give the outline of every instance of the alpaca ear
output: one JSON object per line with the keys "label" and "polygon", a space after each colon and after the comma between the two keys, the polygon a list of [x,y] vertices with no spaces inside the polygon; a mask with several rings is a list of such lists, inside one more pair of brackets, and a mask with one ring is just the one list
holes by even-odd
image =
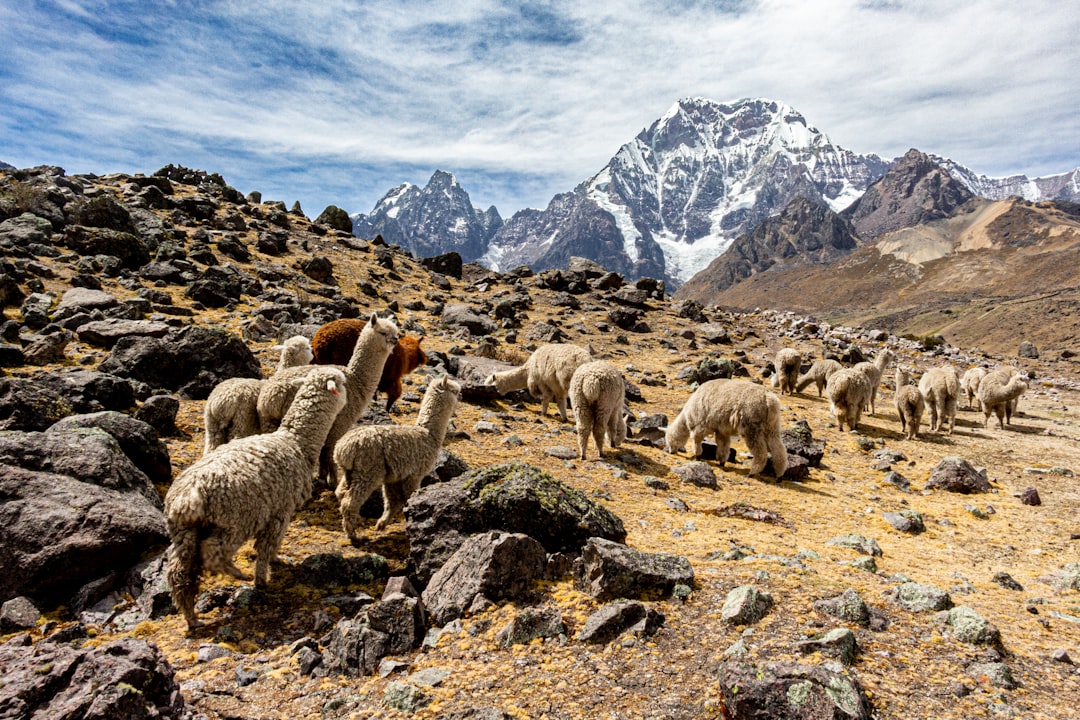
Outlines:
{"label": "alpaca ear", "polygon": [[376,327],[378,321],[378,317],[377,312],[373,311],[370,316],[369,320],[369,324],[372,328]]}

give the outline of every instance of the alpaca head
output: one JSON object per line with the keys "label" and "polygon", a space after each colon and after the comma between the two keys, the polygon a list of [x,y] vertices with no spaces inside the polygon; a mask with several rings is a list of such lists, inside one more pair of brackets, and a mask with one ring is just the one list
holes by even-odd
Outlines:
{"label": "alpaca head", "polygon": [[399,331],[397,325],[392,321],[379,318],[378,313],[372,312],[363,333],[372,334],[377,338],[379,350],[385,350],[385,355],[389,355],[398,341],[399,335]]}

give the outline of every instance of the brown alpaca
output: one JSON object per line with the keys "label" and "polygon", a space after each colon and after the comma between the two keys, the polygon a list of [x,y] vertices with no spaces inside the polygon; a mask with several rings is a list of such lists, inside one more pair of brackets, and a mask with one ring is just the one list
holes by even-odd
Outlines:
{"label": "brown alpaca", "polygon": [[[359,336],[367,319],[342,318],[325,324],[312,337],[311,344],[314,357],[312,364],[347,365]],[[421,338],[410,336],[403,336],[399,340],[383,368],[377,391],[387,393],[386,409],[388,413],[402,393],[402,377],[406,375],[427,362],[427,357],[420,347]]]}

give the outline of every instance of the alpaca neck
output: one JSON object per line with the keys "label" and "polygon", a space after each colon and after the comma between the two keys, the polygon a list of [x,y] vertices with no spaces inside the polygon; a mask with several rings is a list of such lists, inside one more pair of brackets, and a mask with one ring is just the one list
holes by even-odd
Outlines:
{"label": "alpaca neck", "polygon": [[494,376],[496,386],[500,393],[504,393],[527,388],[528,368],[525,364],[515,369],[497,373]]}

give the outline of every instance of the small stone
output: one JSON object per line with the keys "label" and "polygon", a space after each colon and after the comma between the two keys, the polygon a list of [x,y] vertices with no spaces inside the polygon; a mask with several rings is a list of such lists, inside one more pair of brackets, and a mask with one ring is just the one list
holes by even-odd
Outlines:
{"label": "small stone", "polygon": [[661,491],[667,491],[670,487],[667,483],[654,476],[646,476],[644,479],[644,483],[648,488]]}
{"label": "small stone", "polygon": [[235,674],[236,683],[241,687],[245,687],[252,684],[258,680],[261,674],[258,670],[239,665],[236,669]]}
{"label": "small stone", "polygon": [[232,656],[232,652],[226,648],[216,644],[203,644],[199,646],[197,654],[197,661],[201,663],[210,662],[219,658]]}
{"label": "small stone", "polygon": [[574,460],[578,458],[580,452],[566,446],[552,446],[544,450],[545,455],[564,460]]}
{"label": "small stone", "polygon": [[1052,653],[1051,658],[1054,661],[1072,665],[1073,661],[1065,649],[1057,649]]}
{"label": "small stone", "polygon": [[837,658],[845,665],[850,665],[854,663],[857,650],[857,645],[854,633],[846,628],[838,628],[828,632],[797,643],[796,647],[803,653],[819,651],[826,655]]}
{"label": "small stone", "polygon": [[848,548],[855,550],[865,555],[877,557],[884,554],[876,541],[857,534],[849,534],[832,538],[826,542],[827,545]]}
{"label": "small stone", "polygon": [[1003,572],[993,574],[992,581],[1008,589],[1016,591],[1023,591],[1023,586],[1021,585],[1007,573]]}
{"label": "small stone", "polygon": [[432,703],[433,698],[421,689],[409,684],[391,681],[387,686],[384,693],[384,703],[391,708],[412,715]]}
{"label": "small stone", "polygon": [[1022,504],[1032,506],[1041,506],[1041,499],[1037,490],[1034,486],[1029,486],[1022,491],[1019,495]]}
{"label": "small stone", "polygon": [[924,531],[925,527],[922,515],[918,512],[914,510],[902,510],[899,512],[888,512],[884,513],[885,520],[897,530],[904,533],[914,534],[918,534]]}
{"label": "small stone", "polygon": [[741,586],[731,591],[727,596],[721,611],[721,619],[734,624],[751,624],[761,619],[773,607],[773,600],[771,595],[753,586]]}
{"label": "small stone", "polygon": [[998,662],[992,663],[976,663],[968,667],[968,672],[970,676],[978,680],[989,682],[992,686],[1009,690],[1017,688],[1018,685],[1012,676],[1011,671],[1006,664]]}
{"label": "small stone", "polygon": [[408,668],[409,664],[405,662],[385,658],[381,660],[376,673],[381,677],[385,678],[395,673],[402,672]]}
{"label": "small stone", "polygon": [[423,687],[438,687],[445,679],[451,675],[451,671],[438,668],[425,668],[414,673],[408,677],[410,682]]}
{"label": "small stone", "polygon": [[718,485],[716,475],[710,466],[704,462],[692,462],[673,468],[671,472],[678,476],[685,482],[701,487],[712,489],[717,489]]}

